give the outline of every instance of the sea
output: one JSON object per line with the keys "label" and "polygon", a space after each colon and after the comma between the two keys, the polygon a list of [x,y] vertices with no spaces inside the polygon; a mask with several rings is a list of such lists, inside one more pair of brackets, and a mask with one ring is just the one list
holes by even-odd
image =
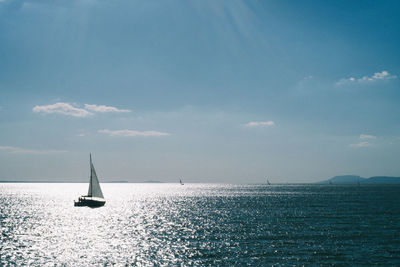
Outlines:
{"label": "sea", "polygon": [[74,199],[87,192],[88,185],[77,183],[0,183],[0,266],[307,266],[400,266],[400,185],[261,185],[205,184],[174,184],[106,183],[101,185],[107,202],[102,208],[74,207]]}

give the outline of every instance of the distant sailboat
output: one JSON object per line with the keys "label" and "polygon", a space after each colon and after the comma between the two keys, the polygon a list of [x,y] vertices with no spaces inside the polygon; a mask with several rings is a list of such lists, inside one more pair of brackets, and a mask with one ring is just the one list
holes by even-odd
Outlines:
{"label": "distant sailboat", "polygon": [[84,196],[79,197],[78,202],[74,201],[74,206],[81,206],[96,207],[100,207],[104,205],[106,201],[105,200],[98,180],[95,169],[92,162],[91,153],[90,156],[90,171],[91,169],[90,176],[89,187],[88,194]]}
{"label": "distant sailboat", "polygon": [[266,178],[268,186],[269,185],[271,185],[271,184],[267,178]]}
{"label": "distant sailboat", "polygon": [[184,185],[184,184],[180,178],[180,184],[183,185]]}

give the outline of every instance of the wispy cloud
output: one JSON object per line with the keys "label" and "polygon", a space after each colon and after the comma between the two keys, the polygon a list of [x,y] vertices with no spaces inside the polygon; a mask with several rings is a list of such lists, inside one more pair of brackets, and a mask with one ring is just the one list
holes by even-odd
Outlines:
{"label": "wispy cloud", "polygon": [[371,145],[370,143],[366,141],[364,141],[354,144],[350,144],[351,147],[370,147]]}
{"label": "wispy cloud", "polygon": [[376,136],[364,134],[361,134],[359,138],[362,139],[376,139]]}
{"label": "wispy cloud", "polygon": [[145,131],[127,130],[128,129],[122,130],[112,130],[105,129],[97,131],[100,133],[106,134],[110,136],[114,136],[133,137],[142,136],[146,137],[153,136],[159,137],[157,136],[166,136],[170,135],[169,133],[154,131]]}
{"label": "wispy cloud", "polygon": [[87,104],[85,104],[85,109],[95,112],[104,113],[108,112],[121,113],[131,112],[131,110],[125,109],[119,109],[115,107],[103,105]]}
{"label": "wispy cloud", "polygon": [[55,113],[71,116],[76,117],[86,117],[90,115],[92,115],[92,113],[84,109],[76,107],[68,103],[63,102],[59,102],[51,105],[36,106],[33,108],[33,112],[40,113],[50,114]]}
{"label": "wispy cloud", "polygon": [[257,121],[259,122],[252,121],[254,122],[250,122],[244,125],[247,127],[259,127],[274,126],[275,124],[275,122],[273,121]]}
{"label": "wispy cloud", "polygon": [[340,80],[335,84],[337,85],[342,85],[356,83],[368,83],[375,82],[381,80],[385,80],[396,79],[397,77],[396,75],[392,75],[387,71],[380,71],[382,72],[377,72],[375,73],[371,76],[364,76],[360,78],[351,77],[349,78],[344,78]]}
{"label": "wispy cloud", "polygon": [[40,150],[28,149],[10,146],[0,146],[0,151],[6,151],[12,153],[31,154],[47,154],[64,153],[68,151],[63,150]]}
{"label": "wispy cloud", "polygon": [[87,104],[84,105],[84,108],[79,107],[75,104],[73,104],[62,102],[57,102],[57,103],[50,105],[35,106],[32,111],[38,113],[50,114],[55,113],[76,117],[87,117],[96,113],[120,113],[131,112],[131,110],[125,109],[119,109],[115,107],[103,105]]}
{"label": "wispy cloud", "polygon": [[373,140],[377,138],[376,136],[372,135],[364,134],[360,134],[359,138],[359,142],[354,144],[350,144],[351,147],[359,147],[357,148],[364,147],[369,147],[374,145],[370,143],[370,140]]}

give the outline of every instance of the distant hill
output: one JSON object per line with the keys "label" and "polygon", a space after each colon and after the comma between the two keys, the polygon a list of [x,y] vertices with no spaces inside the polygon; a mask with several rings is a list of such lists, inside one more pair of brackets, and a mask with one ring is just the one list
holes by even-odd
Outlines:
{"label": "distant hill", "polygon": [[324,181],[318,182],[319,183],[327,184],[331,183],[342,184],[354,184],[360,181],[360,182],[366,180],[366,178],[354,175],[345,175],[341,176],[336,176]]}
{"label": "distant hill", "polygon": [[378,176],[376,176],[368,178],[364,178],[359,176],[353,175],[345,175],[341,176],[337,176],[330,178],[330,179],[318,182],[320,184],[330,184],[328,183],[335,184],[357,184],[358,182],[361,184],[400,184],[400,177]]}
{"label": "distant hill", "polygon": [[373,176],[375,177],[371,177],[364,182],[367,183],[377,183],[394,184],[400,184],[400,177],[381,176]]}

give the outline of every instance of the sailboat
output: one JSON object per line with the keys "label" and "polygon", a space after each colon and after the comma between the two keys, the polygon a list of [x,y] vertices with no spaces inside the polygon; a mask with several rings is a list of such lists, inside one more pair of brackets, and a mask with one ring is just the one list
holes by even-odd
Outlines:
{"label": "sailboat", "polygon": [[95,207],[99,207],[104,206],[105,202],[106,202],[103,195],[98,179],[96,173],[94,166],[92,162],[91,153],[90,155],[90,177],[88,194],[83,196],[79,197],[78,202],[74,201],[74,206],[82,206]]}
{"label": "sailboat", "polygon": [[270,185],[271,185],[271,184],[268,179],[269,178],[265,178],[267,179],[267,184]]}
{"label": "sailboat", "polygon": [[180,184],[183,185],[184,185],[184,184],[180,178]]}

